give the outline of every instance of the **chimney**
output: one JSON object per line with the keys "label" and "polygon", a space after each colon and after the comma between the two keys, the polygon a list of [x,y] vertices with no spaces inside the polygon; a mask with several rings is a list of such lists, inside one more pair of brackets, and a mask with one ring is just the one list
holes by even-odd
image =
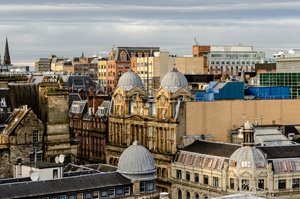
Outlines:
{"label": "chimney", "polygon": [[93,115],[93,107],[90,107],[89,110],[89,115]]}
{"label": "chimney", "polygon": [[94,96],[94,89],[95,88],[91,87],[89,89],[89,96],[91,96],[89,97]]}

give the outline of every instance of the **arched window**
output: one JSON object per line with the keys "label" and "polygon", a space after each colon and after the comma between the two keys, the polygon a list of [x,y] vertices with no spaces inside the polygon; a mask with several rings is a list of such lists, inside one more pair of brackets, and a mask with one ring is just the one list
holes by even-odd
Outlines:
{"label": "arched window", "polygon": [[191,193],[187,192],[186,197],[188,199],[190,199],[190,194]]}
{"label": "arched window", "polygon": [[199,199],[199,195],[197,194],[195,194],[195,198],[198,199]]}
{"label": "arched window", "polygon": [[178,190],[178,199],[182,199],[182,194],[181,190]]}

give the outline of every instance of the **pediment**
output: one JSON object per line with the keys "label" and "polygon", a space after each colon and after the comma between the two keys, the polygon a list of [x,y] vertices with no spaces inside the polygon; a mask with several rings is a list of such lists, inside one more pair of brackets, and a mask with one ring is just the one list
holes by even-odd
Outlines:
{"label": "pediment", "polygon": [[228,176],[233,175],[231,176],[236,176],[236,173],[232,170],[231,169],[228,173]]}
{"label": "pediment", "polygon": [[267,177],[267,174],[264,172],[260,172],[258,176],[259,177]]}
{"label": "pediment", "polygon": [[239,176],[242,177],[249,177],[249,178],[253,176],[247,171],[246,171],[244,172]]}
{"label": "pediment", "polygon": [[125,119],[129,119],[137,121],[144,121],[144,117],[140,115],[131,115],[129,116]]}
{"label": "pediment", "polygon": [[135,87],[126,93],[126,96],[132,96],[138,93],[140,95],[138,96],[145,97],[146,97],[147,94],[146,94],[145,90],[144,90],[141,88],[137,86]]}
{"label": "pediment", "polygon": [[183,87],[178,90],[173,94],[173,98],[176,98],[183,94],[184,94],[189,97],[192,98],[194,98],[193,94],[187,89]]}

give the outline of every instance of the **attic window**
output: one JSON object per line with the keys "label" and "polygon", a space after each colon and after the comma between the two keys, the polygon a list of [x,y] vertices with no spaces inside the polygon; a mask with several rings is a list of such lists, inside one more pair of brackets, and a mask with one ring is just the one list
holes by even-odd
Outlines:
{"label": "attic window", "polygon": [[241,163],[241,167],[244,168],[250,168],[251,164],[249,161],[242,161]]}

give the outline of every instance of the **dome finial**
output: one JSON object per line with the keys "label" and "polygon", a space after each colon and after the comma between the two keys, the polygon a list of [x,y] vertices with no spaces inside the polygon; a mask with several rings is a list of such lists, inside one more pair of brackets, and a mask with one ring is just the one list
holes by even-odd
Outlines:
{"label": "dome finial", "polygon": [[140,142],[137,140],[135,140],[132,145],[140,145]]}

